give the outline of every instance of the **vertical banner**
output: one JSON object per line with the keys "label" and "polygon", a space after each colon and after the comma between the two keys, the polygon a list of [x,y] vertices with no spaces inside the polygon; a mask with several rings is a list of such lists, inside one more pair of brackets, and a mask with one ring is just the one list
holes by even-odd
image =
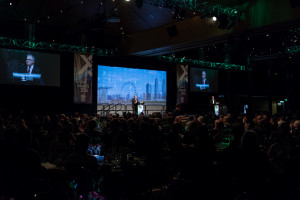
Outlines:
{"label": "vertical banner", "polygon": [[182,103],[187,104],[188,102],[188,65],[177,65],[177,103]]}
{"label": "vertical banner", "polygon": [[92,104],[92,79],[93,73],[92,68],[93,56],[91,55],[82,54],[78,53],[75,53],[74,56],[74,103],[91,104]]}

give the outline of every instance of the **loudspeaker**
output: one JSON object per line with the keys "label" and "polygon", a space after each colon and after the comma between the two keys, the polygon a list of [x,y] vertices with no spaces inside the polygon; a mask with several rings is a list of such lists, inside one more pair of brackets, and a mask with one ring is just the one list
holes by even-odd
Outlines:
{"label": "loudspeaker", "polygon": [[135,0],[136,6],[139,8],[141,8],[143,4],[143,0]]}
{"label": "loudspeaker", "polygon": [[299,7],[300,5],[300,1],[298,0],[290,0],[290,3],[292,8]]}
{"label": "loudspeaker", "polygon": [[168,35],[169,33],[169,37],[174,37],[178,35],[178,31],[176,25],[173,25],[167,28]]}

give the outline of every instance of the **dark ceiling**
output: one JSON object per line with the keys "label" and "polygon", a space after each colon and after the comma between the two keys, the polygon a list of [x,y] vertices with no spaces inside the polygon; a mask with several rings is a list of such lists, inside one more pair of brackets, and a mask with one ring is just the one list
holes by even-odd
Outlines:
{"label": "dark ceiling", "polygon": [[[174,16],[175,8],[167,8],[163,7],[158,4],[159,0],[133,0],[129,1],[123,0],[0,0],[0,14],[1,36],[24,39],[29,39],[29,35],[34,36],[36,41],[53,41],[66,44],[85,45],[94,46],[102,48],[116,48],[121,38],[129,34],[140,32],[178,21]],[[240,3],[240,0],[223,0],[222,5],[230,6]],[[186,18],[193,17],[196,13],[189,11],[185,11],[181,13]],[[213,4],[221,1],[208,1]]]}
{"label": "dark ceiling", "polygon": [[[63,44],[92,46],[102,48],[116,49],[120,43],[127,35],[142,34],[152,29],[157,29],[163,26],[196,17],[202,13],[184,9],[179,10],[174,6],[165,7],[162,2],[173,2],[165,0],[63,0],[0,0],[0,36],[27,40],[33,37],[36,41],[55,42]],[[242,0],[199,0],[196,2],[209,2],[210,5],[218,5],[235,8],[240,8],[250,2],[255,6],[255,2],[263,2],[263,0],[258,1]],[[257,3],[258,9],[262,5]],[[286,38],[285,32],[283,37]],[[251,44],[254,44],[252,39]]]}
{"label": "dark ceiling", "polygon": [[2,27],[1,32],[2,35],[15,38],[28,39],[30,35],[34,35],[37,42],[38,41],[55,41],[60,43],[82,45],[86,45],[93,42],[93,45],[108,47],[114,47],[121,34],[119,25],[116,21],[110,22],[108,21],[118,17],[115,11],[115,6],[112,1],[100,0],[27,0],[0,0],[0,22]]}

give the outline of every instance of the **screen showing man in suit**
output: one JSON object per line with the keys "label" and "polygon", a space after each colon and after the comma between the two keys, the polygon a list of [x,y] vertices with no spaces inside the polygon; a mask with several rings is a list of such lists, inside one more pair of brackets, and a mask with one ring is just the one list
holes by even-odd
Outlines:
{"label": "screen showing man in suit", "polygon": [[217,93],[218,91],[218,71],[216,70],[207,69],[195,68],[191,68],[190,71],[190,91],[193,92],[208,92]]}
{"label": "screen showing man in suit", "polygon": [[30,51],[14,49],[5,49],[0,48],[0,84],[26,85],[51,86],[60,86],[60,55],[58,54],[46,53],[42,52]]}
{"label": "screen showing man in suit", "polygon": [[[43,79],[42,78],[41,73],[38,67],[36,66],[35,65],[35,56],[34,56],[31,54],[27,54],[26,59],[26,71],[22,71],[23,73],[23,75],[21,75],[21,80],[24,81],[35,83],[35,85],[44,85]],[[18,73],[13,73],[14,76],[18,77],[17,74]]]}

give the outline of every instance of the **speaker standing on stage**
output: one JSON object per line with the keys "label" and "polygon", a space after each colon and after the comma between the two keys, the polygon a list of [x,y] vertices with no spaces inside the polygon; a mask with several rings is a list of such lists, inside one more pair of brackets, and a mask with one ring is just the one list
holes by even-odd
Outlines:
{"label": "speaker standing on stage", "polygon": [[138,104],[139,102],[136,95],[134,95],[134,98],[132,100],[132,106],[133,114],[137,114],[138,108]]}

